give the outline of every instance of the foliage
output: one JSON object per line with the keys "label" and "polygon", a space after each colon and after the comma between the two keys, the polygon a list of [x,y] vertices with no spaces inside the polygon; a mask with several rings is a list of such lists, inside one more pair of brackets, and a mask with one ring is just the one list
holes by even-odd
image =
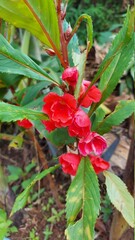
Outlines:
{"label": "foliage", "polygon": [[39,240],[39,238],[40,237],[36,236],[36,234],[34,227],[30,232],[29,234],[30,240]]}
{"label": "foliage", "polygon": [[[2,0],[1,0],[0,4],[1,16],[3,19],[7,20],[14,25],[18,27],[26,29],[38,38],[44,43],[47,47],[52,48],[52,43],[54,46],[54,41],[56,45],[55,48],[58,49],[60,48],[60,43],[58,23],[57,16],[53,0],[44,2],[45,1],[39,1],[36,3],[33,1],[17,1],[13,2],[13,1],[6,2]],[[46,15],[44,15],[44,12],[46,12]],[[52,21],[48,20],[52,19]],[[18,7],[19,4],[19,9]]]}
{"label": "foliage", "polygon": [[[84,158],[81,162],[76,176],[73,181],[68,191],[67,196],[66,214],[67,214],[68,227],[66,230],[67,239],[74,239],[76,236],[78,240],[85,239],[93,239],[94,235],[94,230],[93,232],[95,222],[97,217],[99,213],[100,205],[99,190],[98,181],[95,173],[91,165],[90,164],[89,160]],[[82,210],[81,217],[80,219],[76,221],[76,217],[77,217],[81,210]]]}
{"label": "foliage", "polygon": [[4,237],[9,235],[10,233],[15,232],[17,231],[16,227],[12,226],[12,221],[8,219],[7,220],[7,215],[5,211],[2,209],[0,209],[0,240],[3,240]]}
{"label": "foliage", "polygon": [[55,208],[53,208],[51,209],[52,213],[52,216],[46,220],[49,222],[54,223],[58,221],[59,222],[61,217],[65,212],[65,210],[62,210],[58,212]]}
{"label": "foliage", "polygon": [[113,211],[111,204],[111,202],[107,194],[102,201],[102,204],[101,211],[103,215],[103,221],[106,223],[108,220]]}
{"label": "foliage", "polygon": [[[94,239],[94,228],[100,209],[100,192],[97,175],[99,172],[104,171],[105,182],[110,200],[121,213],[131,227],[133,227],[133,199],[123,182],[111,172],[105,171],[110,166],[100,156],[107,146],[105,138],[99,135],[108,132],[114,125],[118,125],[135,112],[135,101],[121,101],[116,107],[114,111],[106,116],[101,105],[109,96],[113,92],[125,70],[128,69],[130,60],[133,58],[133,40],[134,10],[128,10],[125,21],[121,30],[117,35],[112,44],[98,71],[91,82],[84,81],[84,74],[88,53],[92,47],[93,35],[93,28],[91,16],[86,12],[78,17],[72,30],[71,27],[65,19],[66,13],[66,1],[61,6],[61,1],[46,0],[46,1],[23,0],[8,1],[0,0],[0,9],[3,27],[0,36],[0,72],[1,76],[0,87],[2,89],[0,107],[0,122],[16,122],[19,126],[20,120],[23,128],[28,128],[26,121],[32,125],[41,135],[55,145],[60,147],[66,145],[76,150],[76,153],[65,153],[63,159],[59,156],[59,164],[44,170],[33,177],[22,183],[24,190],[16,199],[10,215],[11,216],[26,205],[31,191],[35,183],[54,171],[61,165],[64,172],[75,176],[67,192],[66,205],[67,228],[65,232],[68,240],[76,239],[81,240],[90,240]],[[79,49],[78,39],[76,34],[83,20],[86,20],[87,35],[86,36],[87,42],[85,51],[81,53]],[[33,165],[29,165],[25,171],[19,168],[10,166],[8,168],[10,172],[9,181],[14,181],[24,177],[32,169]],[[10,31],[6,32],[5,21],[19,28],[26,29],[21,31],[22,37],[20,37],[16,29],[15,30],[20,42],[16,45],[14,38],[14,33]],[[25,132],[24,130],[13,138],[10,145],[15,147],[22,146],[23,138]],[[52,215],[47,222],[54,222],[59,220],[64,212],[63,210],[59,212],[52,207]],[[33,54],[29,57],[32,35],[36,36],[35,45],[38,52],[37,56]],[[103,6],[99,5],[97,10],[91,5],[102,21],[104,19],[109,26],[104,16]],[[4,212],[4,220],[6,223],[6,229],[2,237],[7,233],[7,227],[12,223],[6,217]],[[30,239],[38,239],[34,227],[30,234]],[[46,239],[52,233],[46,229],[45,233]],[[83,11],[87,8],[88,1],[85,1]],[[98,88],[94,84],[100,79]],[[51,60],[46,60],[47,53]],[[37,141],[34,135],[33,142]],[[93,17],[93,23],[97,22]],[[49,210],[51,201],[47,207]],[[109,9],[107,14],[109,20]],[[38,196],[34,194],[33,199]],[[39,39],[41,43],[37,44]]]}
{"label": "foliage", "polygon": [[44,177],[49,173],[53,172],[55,170],[60,166],[58,165],[57,165],[53,167],[48,168],[50,169],[45,170],[40,173],[38,173],[34,179],[34,180],[31,181],[31,182],[25,189],[16,199],[10,215],[12,216],[13,214],[24,207],[26,203],[29,196],[30,191],[33,186],[36,182],[40,180]]}
{"label": "foliage", "polygon": [[115,126],[119,125],[121,122],[133,113],[135,113],[135,106],[134,101],[123,101],[125,100],[122,101],[117,105],[115,110],[108,116],[103,120],[101,124],[99,124],[95,130],[101,134],[103,134],[109,131],[110,130],[112,125]]}
{"label": "foliage", "polygon": [[[120,16],[121,6],[121,1],[118,2],[110,0],[108,1],[102,1],[98,0],[98,2],[90,0],[80,0],[78,5],[78,1],[76,1],[70,0],[68,5],[67,18],[67,19],[73,27],[74,23],[81,14],[86,13],[92,17],[93,22],[94,34],[94,38],[101,44],[103,44],[109,41],[111,41],[111,37],[114,30],[119,28],[120,26],[121,28],[121,20],[122,16]],[[79,39],[81,44],[86,44],[84,37],[84,31],[85,33],[84,25],[83,25],[79,28],[78,33]]]}
{"label": "foliage", "polygon": [[129,224],[132,227],[134,227],[134,214],[133,210],[134,206],[134,201],[130,194],[128,193],[126,185],[115,175],[113,173],[105,171],[104,174],[104,175],[106,178],[106,182],[107,190],[109,197],[114,205],[122,214],[125,219]]}
{"label": "foliage", "polygon": [[44,233],[45,239],[46,240],[48,240],[50,236],[51,236],[53,232],[50,230],[48,225],[46,225],[46,227],[43,233]]}

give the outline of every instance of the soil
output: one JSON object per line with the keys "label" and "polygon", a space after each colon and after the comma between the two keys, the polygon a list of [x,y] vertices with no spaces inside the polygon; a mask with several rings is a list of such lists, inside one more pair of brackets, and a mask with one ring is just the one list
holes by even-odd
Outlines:
{"label": "soil", "polygon": [[[17,213],[12,220],[14,224],[18,229],[17,233],[10,234],[10,240],[23,240],[30,239],[30,232],[34,232],[35,237],[38,236],[37,240],[38,239],[42,240],[46,238],[43,232],[47,230],[54,233],[50,237],[45,239],[51,240],[58,239],[65,240],[64,233],[65,228],[66,224],[65,215],[64,213],[60,218],[52,220],[53,221],[49,223],[47,219],[53,216],[52,208],[54,208],[57,212],[61,212],[65,207],[65,201],[66,191],[70,183],[70,177],[63,174],[62,170],[57,170],[52,177],[53,181],[55,181],[55,187],[58,192],[60,201],[61,201],[61,206],[58,207],[50,189],[48,181],[44,180],[40,182],[40,186],[37,184],[34,188],[31,194],[31,198],[34,193],[39,191],[39,188],[43,188],[43,192],[41,196],[34,201],[27,204],[25,208]],[[5,140],[0,141],[0,163],[2,166],[6,175],[9,175],[7,168],[8,165],[16,166],[21,168],[24,172],[26,166],[30,163],[32,158],[36,159],[34,146],[31,141],[32,140],[25,139],[24,143],[21,149],[12,149],[14,148],[9,149],[8,144],[9,146],[9,141]],[[12,189],[14,185],[20,185],[22,181],[24,181],[23,177],[17,181],[8,184],[8,191],[5,197],[6,201],[2,201],[1,197],[0,199],[1,205],[9,214],[10,212],[15,198],[22,190],[22,186],[18,189],[16,194],[14,194]],[[36,172],[38,168],[42,168],[41,164],[37,159],[36,166],[38,166],[25,177],[30,178]],[[50,155],[48,147],[47,151],[47,146],[44,139],[41,143],[44,147],[44,152],[48,151],[48,156]],[[0,187],[1,195],[3,190]],[[50,202],[50,204],[47,203]]]}

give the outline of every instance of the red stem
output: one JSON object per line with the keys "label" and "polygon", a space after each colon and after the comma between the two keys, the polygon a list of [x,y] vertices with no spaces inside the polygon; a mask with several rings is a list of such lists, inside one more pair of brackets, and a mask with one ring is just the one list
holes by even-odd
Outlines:
{"label": "red stem", "polygon": [[48,39],[52,47],[60,61],[63,67],[66,68],[67,66],[67,65],[58,49],[56,47],[50,36],[46,30],[42,22],[35,12],[31,5],[29,4],[27,0],[22,0],[24,1],[26,5],[29,9],[35,18],[37,22],[38,22],[44,33]]}
{"label": "red stem", "polygon": [[64,35],[62,23],[63,23],[63,20],[61,14],[61,0],[58,0],[57,7],[58,21],[60,34],[61,50],[64,62],[64,64],[62,64],[64,68],[67,68],[69,66],[68,55],[67,46],[67,42]]}

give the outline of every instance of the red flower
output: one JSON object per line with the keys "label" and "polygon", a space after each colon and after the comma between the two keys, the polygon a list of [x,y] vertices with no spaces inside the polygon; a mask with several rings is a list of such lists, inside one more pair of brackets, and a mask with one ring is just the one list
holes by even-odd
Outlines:
{"label": "red flower", "polygon": [[101,136],[95,132],[91,132],[86,136],[88,137],[83,137],[85,138],[80,139],[78,146],[80,153],[84,156],[86,156],[93,152],[97,155],[99,155],[104,151],[107,146],[106,140]]}
{"label": "red flower", "polygon": [[45,125],[47,131],[50,132],[54,130],[55,128],[56,130],[56,127],[53,121],[49,120],[42,120],[43,125]]}
{"label": "red flower", "polygon": [[91,102],[99,102],[101,98],[101,93],[99,89],[95,86],[93,85],[89,90],[87,94],[81,102],[81,100],[83,96],[90,84],[90,81],[83,80],[80,93],[80,96],[78,100],[80,103],[80,105],[87,108],[88,107],[93,103]]}
{"label": "red flower", "polygon": [[76,85],[78,78],[79,74],[77,68],[75,67],[68,67],[67,70],[66,68],[62,74],[62,80],[66,81],[68,84],[74,87]]}
{"label": "red flower", "polygon": [[62,168],[63,172],[69,174],[73,176],[75,176],[80,162],[81,160],[81,156],[76,154],[70,153],[64,153],[66,154],[62,154],[59,158],[59,161],[62,166]]}
{"label": "red flower", "polygon": [[110,164],[103,159],[98,156],[96,156],[90,155],[89,158],[90,156],[90,160],[92,164],[94,169],[97,174],[103,171],[108,169],[110,166]]}
{"label": "red flower", "polygon": [[70,94],[66,93],[62,96],[60,96],[57,94],[53,92],[51,93],[50,93],[46,96],[44,98],[45,105],[43,106],[42,111],[48,115],[50,119],[49,121],[43,121],[44,125],[48,128],[49,131],[56,129],[54,128],[59,128],[68,126],[72,123],[72,119],[76,110],[77,106],[77,103],[74,97]]}
{"label": "red flower", "polygon": [[31,128],[33,125],[29,120],[25,118],[26,119],[20,120],[18,120],[17,123],[20,127],[23,127],[27,129]]}
{"label": "red flower", "polygon": [[90,131],[91,124],[90,120],[88,116],[83,110],[79,109],[75,114],[73,120],[73,121],[69,127],[68,126],[68,131],[70,136],[81,137],[85,137]]}

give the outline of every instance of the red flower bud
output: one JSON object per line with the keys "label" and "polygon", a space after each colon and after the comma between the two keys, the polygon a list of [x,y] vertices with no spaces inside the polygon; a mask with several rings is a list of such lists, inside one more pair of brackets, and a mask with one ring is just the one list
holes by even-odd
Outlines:
{"label": "red flower bud", "polygon": [[65,33],[64,34],[66,40],[68,40],[72,31],[72,29],[70,25],[69,25]]}
{"label": "red flower bud", "polygon": [[56,55],[54,51],[55,50],[49,49],[47,49],[45,50],[48,55],[51,56],[55,56]]}
{"label": "red flower bud", "polygon": [[68,67],[67,70],[66,68],[62,74],[62,80],[66,81],[68,84],[74,87],[75,87],[76,84],[78,79],[79,74],[77,68],[75,67]]}

